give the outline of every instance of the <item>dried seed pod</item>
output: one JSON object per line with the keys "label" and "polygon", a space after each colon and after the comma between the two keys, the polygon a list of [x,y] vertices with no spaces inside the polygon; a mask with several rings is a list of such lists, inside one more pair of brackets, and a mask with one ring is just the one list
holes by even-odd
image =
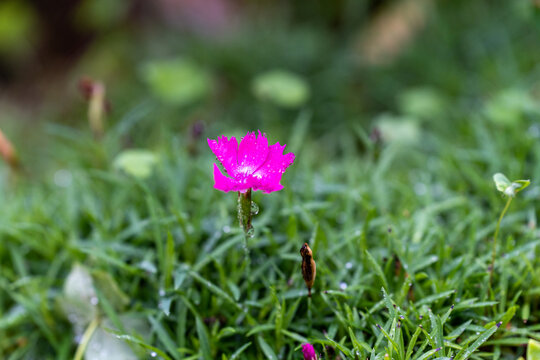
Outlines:
{"label": "dried seed pod", "polygon": [[316,274],[316,264],[313,258],[312,251],[306,242],[304,244],[300,250],[300,253],[302,257],[302,275],[308,289],[308,296],[311,297],[311,290],[313,286],[315,280]]}
{"label": "dried seed pod", "polygon": [[0,158],[3,158],[6,163],[14,170],[18,167],[19,164],[17,155],[15,150],[12,144],[3,133],[0,129]]}

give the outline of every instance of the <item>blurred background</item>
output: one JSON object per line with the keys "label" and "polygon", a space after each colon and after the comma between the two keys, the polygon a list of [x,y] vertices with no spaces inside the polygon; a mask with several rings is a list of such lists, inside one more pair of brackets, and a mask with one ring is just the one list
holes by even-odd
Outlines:
{"label": "blurred background", "polygon": [[[158,129],[205,138],[224,130],[252,130],[260,128],[279,137],[301,118],[310,123],[308,132],[327,146],[330,156],[339,155],[339,138],[343,131],[359,131],[375,140],[417,141],[426,128],[451,138],[461,126],[471,121],[463,115],[473,113],[504,129],[539,111],[540,3],[535,0],[492,1],[368,0],[309,1],[159,0],[3,0],[0,4],[0,129],[14,141],[20,156],[30,163],[41,155],[52,133],[59,131],[53,124],[88,131],[87,118],[89,94],[95,81],[103,85],[107,128],[129,127],[131,145],[164,136]],[[530,131],[540,132],[536,124]]]}

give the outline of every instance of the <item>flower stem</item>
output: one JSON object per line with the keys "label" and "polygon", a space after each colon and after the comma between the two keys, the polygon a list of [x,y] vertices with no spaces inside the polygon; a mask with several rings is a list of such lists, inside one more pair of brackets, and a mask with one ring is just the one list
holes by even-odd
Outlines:
{"label": "flower stem", "polygon": [[251,189],[249,189],[244,193],[238,192],[238,217],[240,225],[243,229],[246,237],[251,237],[252,228],[251,221],[252,216],[251,209]]}
{"label": "flower stem", "polygon": [[252,214],[251,209],[252,204],[251,197],[251,189],[249,189],[244,193],[238,192],[238,217],[240,225],[244,232],[244,245],[243,243],[245,257],[244,262],[244,270],[248,276],[249,281],[249,275],[251,271],[250,266],[250,254],[248,244],[248,239],[253,236],[253,229],[251,223]]}
{"label": "flower stem", "polygon": [[85,353],[87,347],[93,335],[99,324],[99,320],[96,316],[91,322],[85,331],[81,340],[81,341],[78,346],[76,352],[74,359],[77,360],[81,360],[83,357]]}
{"label": "flower stem", "polygon": [[307,302],[308,308],[307,312],[308,318],[308,336],[311,337],[312,331],[312,308],[311,310],[312,304],[312,298],[310,297],[308,297]]}
{"label": "flower stem", "polygon": [[505,206],[499,217],[496,227],[493,239],[493,242],[492,257],[490,269],[489,285],[489,289],[491,292],[492,288],[492,284],[494,268],[495,264],[496,254],[497,240],[500,228],[500,225],[504,216],[506,213],[510,205],[513,198],[513,197],[509,196]]}

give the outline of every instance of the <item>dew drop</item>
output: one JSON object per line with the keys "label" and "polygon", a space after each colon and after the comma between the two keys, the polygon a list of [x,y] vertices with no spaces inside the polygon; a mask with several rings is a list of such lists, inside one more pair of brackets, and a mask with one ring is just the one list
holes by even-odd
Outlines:
{"label": "dew drop", "polygon": [[150,356],[154,358],[155,356],[156,358],[157,354],[156,352],[152,352],[151,351]]}
{"label": "dew drop", "polygon": [[340,289],[342,290],[346,290],[348,286],[348,284],[344,282],[341,282],[339,285]]}
{"label": "dew drop", "polygon": [[97,297],[93,297],[90,299],[90,303],[94,306],[96,306],[97,305],[99,301]]}
{"label": "dew drop", "polygon": [[257,215],[259,213],[259,209],[258,205],[254,202],[251,202],[251,214],[253,215]]}
{"label": "dew drop", "polygon": [[228,233],[230,233],[231,229],[231,227],[227,225],[225,226],[224,226],[222,230],[223,230],[223,232],[227,234]]}
{"label": "dew drop", "polygon": [[255,233],[255,231],[253,227],[249,228],[246,232],[247,233],[245,233],[248,238],[253,238],[253,237]]}
{"label": "dew drop", "polygon": [[353,266],[352,262],[348,262],[345,264],[345,268],[347,269],[351,269]]}

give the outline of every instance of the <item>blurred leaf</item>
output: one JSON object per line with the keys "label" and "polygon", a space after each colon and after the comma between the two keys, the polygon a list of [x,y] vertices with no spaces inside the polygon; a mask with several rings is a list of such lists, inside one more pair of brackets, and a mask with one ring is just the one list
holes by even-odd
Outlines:
{"label": "blurred leaf", "polygon": [[208,96],[212,89],[212,80],[210,74],[196,64],[188,60],[182,59],[176,59],[172,60],[158,60],[150,62],[143,66],[142,75],[144,79],[156,97],[162,101],[172,105],[183,106],[191,104]]}
{"label": "blurred leaf", "polygon": [[120,310],[124,308],[129,302],[129,298],[119,287],[116,281],[112,277],[109,273],[99,270],[94,270],[92,274],[95,284],[97,287],[107,299],[110,303],[115,309]]}
{"label": "blurred leaf", "polygon": [[16,55],[24,53],[30,49],[31,42],[29,41],[35,34],[36,17],[32,8],[28,6],[23,2],[14,0],[0,2],[0,54],[8,56]]}
{"label": "blurred leaf", "polygon": [[511,184],[510,180],[503,174],[501,173],[497,173],[493,175],[493,179],[495,183],[497,190],[501,192],[504,192]]}
{"label": "blurred leaf", "polygon": [[433,89],[427,88],[413,88],[406,91],[399,96],[398,99],[400,110],[406,115],[421,119],[437,120],[437,117],[441,115],[445,111],[446,103],[442,95]]}
{"label": "blurred leaf", "polygon": [[502,173],[497,173],[493,175],[493,179],[495,183],[497,190],[504,193],[506,195],[512,197],[516,195],[520,191],[524,189],[530,185],[530,180],[516,180],[512,182]]}
{"label": "blurred leaf", "polygon": [[111,359],[120,360],[136,360],[138,358],[127,344],[116,336],[106,331],[100,327],[98,327],[90,340],[86,349],[84,359],[87,360],[107,360]]}
{"label": "blurred leaf", "polygon": [[114,167],[128,174],[141,179],[148,178],[152,173],[153,168],[158,160],[157,156],[151,151],[140,149],[128,149],[117,155],[113,163]]}
{"label": "blurred leaf", "polygon": [[202,321],[199,317],[196,317],[196,325],[197,333],[200,343],[200,349],[202,356],[204,360],[211,360],[212,358],[211,352],[210,343],[206,329]]}
{"label": "blurred leaf", "polygon": [[63,297],[59,300],[61,306],[69,321],[73,324],[76,335],[82,335],[87,324],[96,316],[97,310],[95,305],[97,304],[97,296],[94,287],[93,280],[88,270],[80,264],[75,264],[66,279],[63,290]]}
{"label": "blurred leaf", "polygon": [[492,99],[490,99],[485,106],[485,115],[494,122],[501,125],[515,125],[522,121],[527,113],[540,113],[540,107],[536,101],[531,96],[528,92],[522,89],[506,89],[496,94]]}
{"label": "blurred leaf", "polygon": [[256,97],[263,101],[268,101],[284,108],[296,108],[301,106],[308,100],[310,91],[309,87],[305,80],[296,74],[287,71],[279,70],[273,70],[259,75],[253,80],[252,89]]}
{"label": "blurred leaf", "polygon": [[537,340],[530,339],[528,343],[527,350],[527,360],[540,360],[540,342],[536,341]]}
{"label": "blurred leaf", "polygon": [[105,0],[83,0],[79,5],[76,11],[75,17],[77,18],[76,23],[91,29],[100,30],[110,27],[120,22],[127,12],[129,3],[124,0],[117,0],[113,1]]}
{"label": "blurred leaf", "polygon": [[384,114],[378,117],[375,121],[376,126],[380,132],[383,140],[389,143],[414,144],[420,140],[421,131],[417,123],[412,118],[404,117],[400,117]]}

